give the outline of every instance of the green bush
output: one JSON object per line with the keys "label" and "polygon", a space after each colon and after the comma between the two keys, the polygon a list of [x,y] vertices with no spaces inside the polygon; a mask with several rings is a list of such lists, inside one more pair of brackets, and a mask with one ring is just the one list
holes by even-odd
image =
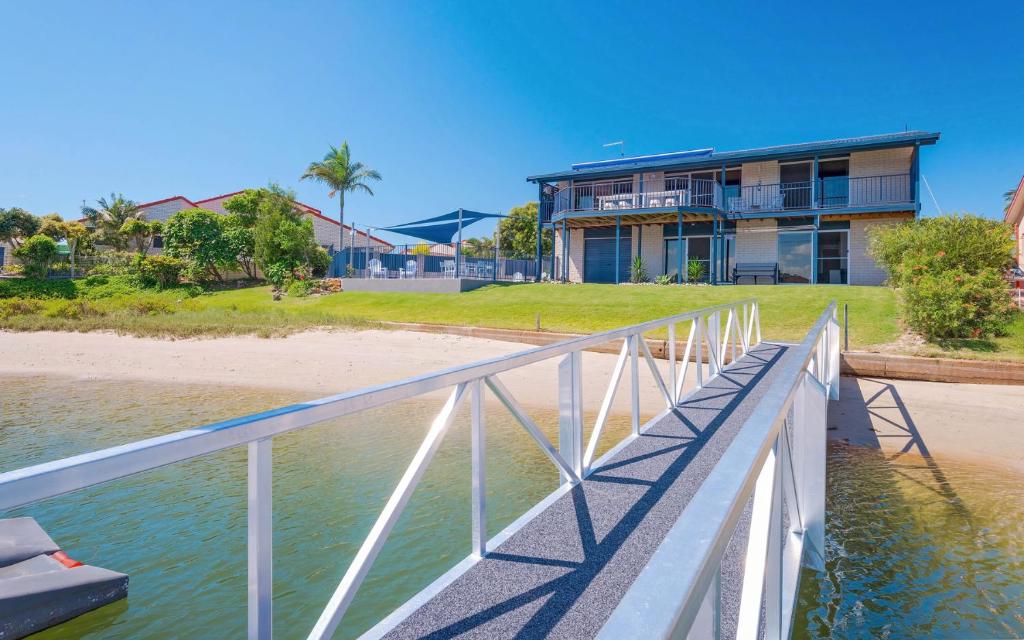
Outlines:
{"label": "green bush", "polygon": [[147,287],[166,288],[176,286],[179,282],[180,276],[186,265],[184,261],[170,256],[156,255],[145,257],[139,261],[139,273],[142,284]]}
{"label": "green bush", "polygon": [[150,296],[140,296],[129,299],[124,306],[131,312],[140,315],[161,315],[174,313],[176,309],[169,301],[151,294]]}
{"label": "green bush", "polygon": [[15,279],[0,279],[0,299],[18,298],[41,299],[71,299],[77,296],[77,283],[72,280],[44,280],[21,278]]}
{"label": "green bush", "polygon": [[140,277],[132,275],[119,275],[115,276],[89,276],[82,281],[77,293],[79,298],[93,300],[109,298],[126,297],[137,295],[143,288]]}
{"label": "green bush", "polygon": [[14,250],[14,255],[23,263],[25,276],[32,278],[45,278],[48,274],[50,265],[54,262],[58,254],[57,244],[51,237],[39,234],[31,237],[24,241],[22,245]]}
{"label": "green bush", "polygon": [[42,314],[48,317],[53,318],[76,320],[88,317],[99,317],[105,315],[104,311],[93,303],[85,300],[62,300],[45,310]]}
{"label": "green bush", "polygon": [[287,292],[290,297],[304,297],[309,295],[313,288],[313,281],[302,279],[296,279],[290,283],[287,289]]}
{"label": "green bush", "polygon": [[11,299],[0,299],[0,319],[5,319],[19,315],[30,315],[36,313],[41,310],[43,305],[37,300],[13,298]]}
{"label": "green bush", "polygon": [[955,338],[978,338],[990,335],[1003,335],[1015,312],[1002,274],[989,268],[977,274],[969,274],[960,269],[933,271],[921,269],[915,274],[903,274],[904,319],[910,327],[931,341]]}
{"label": "green bush", "polygon": [[313,278],[322,278],[326,276],[331,265],[332,259],[329,253],[322,247],[316,247],[310,255],[310,267]]}
{"label": "green bush", "polygon": [[675,283],[675,276],[670,274],[664,274],[656,276],[655,280],[656,284],[663,285],[670,285]]}
{"label": "green bush", "polygon": [[700,261],[694,260],[690,260],[687,264],[687,278],[688,282],[700,282],[704,280],[705,274],[704,266]]}
{"label": "green bush", "polygon": [[875,260],[886,268],[890,285],[901,289],[903,300],[903,317],[908,327],[931,341],[960,338],[979,338],[1003,334],[1014,313],[1004,275],[1012,262],[1014,243],[1011,227],[1002,223],[968,214],[955,214],[936,218],[924,219],[873,230],[869,238],[869,250]]}
{"label": "green bush", "polygon": [[637,255],[632,261],[630,267],[630,281],[635,284],[648,282],[649,278],[646,266],[641,256]]}

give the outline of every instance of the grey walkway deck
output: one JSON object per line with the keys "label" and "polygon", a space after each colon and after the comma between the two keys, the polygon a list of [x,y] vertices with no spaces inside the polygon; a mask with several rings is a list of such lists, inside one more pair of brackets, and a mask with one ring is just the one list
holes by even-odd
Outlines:
{"label": "grey walkway deck", "polygon": [[[425,638],[590,638],[596,635],[768,387],[786,348],[763,343],[638,438],[573,490],[564,495],[383,637],[390,639]],[[742,523],[727,553],[723,577],[723,637],[734,635],[746,524]]]}

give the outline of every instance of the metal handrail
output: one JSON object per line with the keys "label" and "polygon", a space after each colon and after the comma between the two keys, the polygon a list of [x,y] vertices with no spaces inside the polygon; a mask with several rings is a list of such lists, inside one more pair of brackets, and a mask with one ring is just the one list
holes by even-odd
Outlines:
{"label": "metal handrail", "polygon": [[[792,348],[780,366],[777,376],[716,465],[597,636],[606,640],[633,637],[660,638],[718,638],[720,633],[721,565],[725,551],[752,495],[754,500],[744,571],[737,638],[744,639],[760,637],[762,600],[765,604],[765,638],[785,638],[789,636],[801,561],[823,569],[825,415],[827,399],[838,399],[839,369],[839,329],[833,300],[800,344]],[[788,526],[783,527],[783,493],[789,510]]]}
{"label": "metal handrail", "polygon": [[[272,542],[271,496],[272,438],[293,430],[444,389],[454,388],[312,631],[309,638],[326,638],[332,635],[452,423],[459,404],[467,394],[472,398],[473,556],[482,556],[487,550],[482,396],[486,387],[501,401],[562,473],[563,485],[577,483],[601,462],[592,459],[627,359],[631,375],[631,433],[603,457],[612,455],[641,433],[639,398],[639,359],[645,359],[668,410],[682,399],[682,388],[691,365],[698,389],[723,370],[729,352],[733,361],[761,339],[759,309],[755,299],[746,299],[564,341],[470,364],[200,427],[7,472],[0,475],[0,510],[6,510],[240,445],[248,445],[248,637],[271,638]],[[565,356],[559,365],[559,441],[557,450],[496,375],[558,356]],[[582,351],[619,339],[625,343],[586,451],[583,446]],[[667,327],[669,342],[669,377],[664,381],[642,334]],[[677,367],[676,326],[687,321],[691,325],[681,364]],[[727,314],[723,333],[722,314]]]}

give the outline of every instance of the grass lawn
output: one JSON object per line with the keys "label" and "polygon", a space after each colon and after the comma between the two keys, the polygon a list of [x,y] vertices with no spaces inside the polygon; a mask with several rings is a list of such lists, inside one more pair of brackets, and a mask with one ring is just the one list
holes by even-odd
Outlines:
{"label": "grass lawn", "polygon": [[189,336],[249,333],[276,335],[319,326],[367,326],[380,321],[416,322],[524,329],[533,329],[539,312],[542,330],[587,333],[639,322],[742,298],[755,297],[760,301],[763,336],[775,339],[799,340],[832,298],[850,305],[851,347],[864,347],[893,341],[898,337],[897,302],[892,291],[884,288],[828,286],[804,287],[735,286],[705,287],[528,284],[524,285],[495,285],[460,294],[431,294],[348,292],[326,296],[272,300],[267,287],[212,292],[185,299],[179,292],[147,293],[145,297],[165,300],[174,312],[138,313],[124,298],[96,302],[102,313],[85,313],[76,318],[47,310],[60,302],[46,300],[40,312],[0,318],[0,327],[13,329],[112,330],[140,335]]}

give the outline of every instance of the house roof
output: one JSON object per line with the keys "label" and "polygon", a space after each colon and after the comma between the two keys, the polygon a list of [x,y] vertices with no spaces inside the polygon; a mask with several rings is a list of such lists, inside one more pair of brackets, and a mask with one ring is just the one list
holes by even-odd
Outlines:
{"label": "house roof", "polygon": [[611,176],[639,170],[662,170],[680,168],[716,168],[724,164],[805,157],[812,155],[835,155],[852,151],[898,147],[918,144],[927,145],[936,143],[940,136],[939,132],[908,131],[895,133],[827,140],[721,152],[705,149],[638,156],[607,161],[575,164],[571,170],[530,176],[526,180],[534,183],[574,178],[595,178]]}
{"label": "house roof", "polygon": [[1016,189],[1014,195],[1005,212],[1004,219],[1006,222],[1014,225],[1021,224],[1024,218],[1024,175],[1021,180]]}

